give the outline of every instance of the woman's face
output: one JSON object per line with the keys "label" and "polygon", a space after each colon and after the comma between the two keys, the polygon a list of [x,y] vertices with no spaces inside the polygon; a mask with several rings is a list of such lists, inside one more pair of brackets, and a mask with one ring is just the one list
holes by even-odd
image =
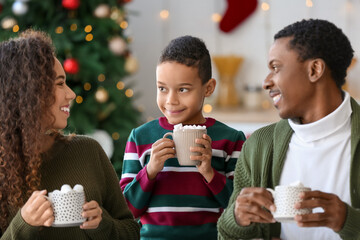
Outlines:
{"label": "woman's face", "polygon": [[76,96],[74,92],[67,86],[66,81],[66,76],[63,68],[61,64],[57,58],[55,58],[55,64],[54,69],[56,73],[56,77],[54,83],[54,88],[55,102],[50,108],[51,113],[54,119],[50,128],[55,129],[64,129],[67,125],[67,120],[70,115],[70,103]]}

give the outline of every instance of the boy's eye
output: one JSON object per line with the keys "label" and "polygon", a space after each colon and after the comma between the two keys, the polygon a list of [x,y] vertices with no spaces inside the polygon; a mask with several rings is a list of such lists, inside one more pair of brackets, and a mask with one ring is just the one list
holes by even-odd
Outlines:
{"label": "boy's eye", "polygon": [[164,92],[165,90],[165,88],[163,87],[158,87],[158,89],[160,92]]}
{"label": "boy's eye", "polygon": [[182,92],[187,92],[190,91],[186,88],[180,88],[179,91]]}
{"label": "boy's eye", "polygon": [[279,69],[277,65],[273,65],[272,67],[275,72],[278,72]]}
{"label": "boy's eye", "polygon": [[56,84],[57,85],[61,86],[65,85],[65,82],[64,81],[61,81]]}

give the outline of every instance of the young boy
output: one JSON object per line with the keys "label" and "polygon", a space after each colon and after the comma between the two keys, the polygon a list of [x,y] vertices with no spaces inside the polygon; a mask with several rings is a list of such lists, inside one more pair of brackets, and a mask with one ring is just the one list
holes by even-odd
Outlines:
{"label": "young boy", "polygon": [[[211,78],[211,61],[209,53],[203,41],[190,35],[173,39],[163,51],[156,71],[157,87],[157,104],[164,116],[140,126],[131,132],[126,148],[123,166],[123,172],[120,184],[130,209],[136,218],[140,218],[141,226],[141,239],[217,239],[216,221],[227,204],[233,189],[233,173],[239,153],[245,140],[244,133],[231,128],[211,118],[204,118],[202,111],[204,99],[212,94],[216,85],[215,79]],[[192,152],[200,152],[201,156],[191,156],[191,160],[199,160],[201,164],[191,167],[180,166],[175,156],[174,141],[168,138],[163,138],[164,134],[173,130],[174,126],[180,123],[187,125],[201,125],[206,126],[207,132],[202,138],[195,141],[205,147],[191,148]]]}

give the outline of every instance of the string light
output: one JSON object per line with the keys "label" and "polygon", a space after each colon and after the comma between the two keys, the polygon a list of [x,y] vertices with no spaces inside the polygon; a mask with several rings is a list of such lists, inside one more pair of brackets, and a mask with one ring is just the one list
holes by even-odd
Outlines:
{"label": "string light", "polygon": [[100,82],[104,82],[106,78],[104,74],[99,74],[98,77],[98,81]]}
{"label": "string light", "polygon": [[75,24],[71,24],[70,29],[72,31],[76,31],[77,29],[77,24],[73,23]]}
{"label": "string light", "polygon": [[85,83],[84,86],[84,90],[89,91],[91,88],[91,84],[89,83]]}
{"label": "string light", "polygon": [[13,25],[13,32],[15,33],[19,31],[19,25],[15,25],[14,27]]}
{"label": "string light", "polygon": [[219,13],[215,13],[211,15],[213,16],[211,18],[213,22],[217,23],[221,21],[222,17]]}
{"label": "string light", "polygon": [[128,22],[126,21],[121,21],[120,25],[119,25],[122,29],[126,29],[128,26]]}
{"label": "string light", "polygon": [[90,34],[87,34],[85,38],[86,41],[92,41],[93,40],[93,36],[90,32]]}
{"label": "string light", "polygon": [[313,3],[312,0],[306,0],[306,6],[310,8],[311,7],[313,7]]}
{"label": "string light", "polygon": [[160,18],[164,20],[169,18],[169,11],[167,10],[163,10],[161,11],[160,12]]}
{"label": "string light", "polygon": [[270,5],[266,2],[263,2],[261,5],[262,10],[264,11],[268,11],[270,9]]}
{"label": "string light", "polygon": [[124,89],[125,85],[122,81],[119,81],[116,85],[119,90],[120,90]]}
{"label": "string light", "polygon": [[92,31],[92,26],[91,25],[87,25],[84,29],[85,32],[88,33]]}
{"label": "string light", "polygon": [[76,99],[76,103],[81,104],[83,102],[83,98],[81,96],[77,96]]}
{"label": "string light", "polygon": [[63,27],[60,26],[56,28],[55,31],[58,35],[59,34],[63,33]]}
{"label": "string light", "polygon": [[132,89],[128,89],[125,91],[125,95],[130,98],[131,97],[133,96],[133,90]]}
{"label": "string light", "polygon": [[209,104],[205,104],[203,107],[203,111],[206,113],[208,113],[212,112],[213,107],[211,107],[213,106]]}
{"label": "string light", "polygon": [[112,132],[112,136],[113,140],[117,140],[121,137],[120,136],[118,132],[114,132],[113,134]]}

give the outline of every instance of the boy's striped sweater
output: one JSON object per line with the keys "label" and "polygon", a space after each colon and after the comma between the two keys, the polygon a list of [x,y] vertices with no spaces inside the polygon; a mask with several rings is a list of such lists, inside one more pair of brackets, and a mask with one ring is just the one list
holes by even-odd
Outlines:
{"label": "boy's striped sweater", "polygon": [[169,124],[164,116],[145,124],[133,130],[129,137],[125,152],[122,177],[120,184],[130,209],[136,218],[140,218],[142,224],[141,233],[141,239],[217,239],[216,223],[224,208],[227,207],[228,201],[233,189],[233,174],[240,151],[245,140],[244,133],[231,128],[211,118],[206,119],[207,134],[212,138],[212,164],[215,174],[212,181],[208,183],[198,171],[196,167],[188,167],[180,166],[176,158],[171,158],[166,161],[163,169],[154,180],[149,180],[146,171],[146,165],[150,159],[151,147],[154,142],[163,137],[164,134],[173,130],[173,125]]}

